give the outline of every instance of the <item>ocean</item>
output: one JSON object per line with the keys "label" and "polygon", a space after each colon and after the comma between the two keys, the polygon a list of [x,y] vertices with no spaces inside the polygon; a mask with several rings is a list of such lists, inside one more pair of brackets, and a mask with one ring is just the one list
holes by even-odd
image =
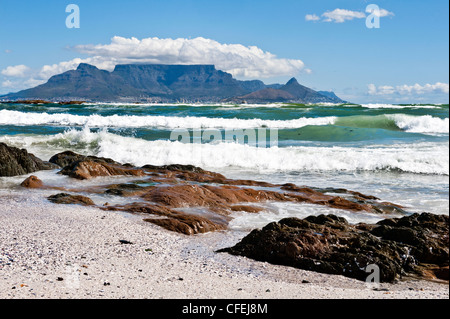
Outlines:
{"label": "ocean", "polygon": [[[25,149],[46,161],[54,154],[68,150],[83,154],[112,158],[119,162],[141,166],[145,165],[190,164],[234,178],[264,181],[275,183],[291,183],[321,188],[343,188],[379,197],[381,200],[403,205],[408,212],[427,212],[449,215],[449,105],[331,104],[305,105],[296,104],[240,105],[87,103],[79,105],[39,104],[0,104],[0,142]],[[268,203],[261,214],[237,214],[229,227],[238,230],[248,230],[288,216],[302,217],[323,213],[339,213],[352,222],[377,221],[382,217],[364,213],[336,212],[323,206]],[[0,192],[23,191],[16,185],[23,177],[5,178],[0,178]],[[66,179],[51,172],[38,172],[40,177],[56,185],[66,183]],[[244,133],[244,139],[236,138],[238,133]]]}

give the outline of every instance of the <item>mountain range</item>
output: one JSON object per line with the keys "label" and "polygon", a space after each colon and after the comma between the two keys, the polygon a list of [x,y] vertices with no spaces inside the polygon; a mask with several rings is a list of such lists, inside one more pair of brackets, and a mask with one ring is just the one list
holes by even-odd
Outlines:
{"label": "mountain range", "polygon": [[214,65],[179,65],[137,64],[117,65],[113,72],[99,69],[92,65],[81,63],[76,70],[71,70],[51,77],[47,83],[15,93],[0,96],[0,99],[9,101],[30,99],[37,100],[61,101],[80,100],[94,102],[118,102],[122,101],[137,102],[226,102],[249,103],[291,102],[300,103],[318,103],[322,102],[337,103],[344,103],[333,92],[315,91],[302,85],[294,78],[284,85],[278,84],[266,85],[261,80],[241,81],[233,78],[231,74],[216,69]]}

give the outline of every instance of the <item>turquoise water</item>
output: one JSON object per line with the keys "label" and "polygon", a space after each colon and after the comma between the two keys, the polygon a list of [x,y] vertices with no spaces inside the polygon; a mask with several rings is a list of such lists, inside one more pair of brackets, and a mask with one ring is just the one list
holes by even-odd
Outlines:
{"label": "turquoise water", "polygon": [[[260,105],[178,105],[115,104],[90,104],[62,106],[57,104],[25,105],[19,104],[0,104],[0,141],[19,147],[23,147],[46,160],[56,153],[67,150],[112,158],[120,162],[140,165],[191,164],[222,173],[230,177],[256,179],[272,182],[291,182],[301,185],[321,187],[342,187],[375,195],[383,199],[408,206],[411,211],[428,211],[448,214],[449,168],[449,105],[394,105],[380,104],[358,105],[302,105],[282,104]],[[256,143],[248,139],[236,141],[226,139],[226,132],[244,130],[257,133]],[[188,133],[190,143],[182,143],[173,138],[173,133],[180,130]],[[214,138],[209,137],[212,130]]]}

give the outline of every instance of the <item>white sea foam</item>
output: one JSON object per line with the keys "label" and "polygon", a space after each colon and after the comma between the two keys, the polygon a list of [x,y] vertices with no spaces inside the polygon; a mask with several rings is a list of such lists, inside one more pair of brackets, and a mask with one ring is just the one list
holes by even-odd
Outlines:
{"label": "white sea foam", "polygon": [[110,102],[108,103],[99,102],[95,103],[82,103],[86,106],[109,107],[152,107],[177,106],[200,107],[228,107],[232,108],[236,107],[259,108],[263,107],[276,108],[284,106],[289,104],[283,103],[276,103],[258,104],[236,103],[130,103]]}
{"label": "white sea foam", "polygon": [[419,108],[426,109],[432,109],[440,107],[436,105],[405,105],[387,104],[373,103],[375,104],[370,104],[352,105],[348,105],[348,107],[354,107],[361,106],[365,108],[374,109],[397,109],[412,108],[421,109]]}
{"label": "white sea foam", "polygon": [[41,158],[46,159],[58,152],[70,149],[80,153],[112,158],[123,163],[130,163],[140,166],[147,164],[159,165],[174,164],[191,164],[208,169],[217,170],[222,168],[233,167],[258,171],[330,171],[399,171],[412,173],[449,175],[449,147],[448,142],[423,143],[373,146],[361,148],[355,147],[312,147],[300,146],[281,148],[257,148],[246,145],[231,143],[207,144],[184,144],[179,142],[163,141],[148,141],[136,138],[119,136],[103,130],[95,133],[87,129],[82,130],[71,130],[67,132],[50,136],[4,136],[0,138],[0,142],[5,142],[11,145],[25,148]]}
{"label": "white sea foam", "polygon": [[248,232],[256,228],[264,228],[268,223],[277,222],[284,218],[294,217],[303,219],[309,216],[316,216],[324,214],[331,214],[346,218],[348,222],[354,224],[362,222],[374,224],[386,217],[363,212],[358,212],[358,214],[343,210],[332,208],[311,204],[303,204],[284,202],[271,202],[258,205],[265,210],[257,214],[250,214],[243,212],[237,212],[232,214],[233,218],[230,222],[229,227],[231,230],[244,231]]}
{"label": "white sea foam", "polygon": [[396,114],[394,115],[387,115],[387,117],[393,119],[398,127],[403,130],[408,132],[421,133],[449,133],[449,118],[442,119],[428,115],[420,116],[414,116],[402,114]]}
{"label": "white sea foam", "polygon": [[[88,126],[93,128],[104,127],[137,128],[157,128],[166,129],[189,128],[195,129],[206,128],[240,129],[249,128],[259,128],[261,127],[282,129],[299,128],[310,125],[330,125],[335,123],[338,118],[334,117],[308,118],[304,117],[290,120],[239,119],[196,117],[152,116],[119,115],[103,116],[97,114],[86,116],[59,113],[55,114],[41,113],[33,113],[5,110],[0,110],[0,125],[40,125],[63,126]],[[387,117],[395,121],[399,128],[408,132],[421,133],[449,133],[449,118],[442,119],[428,115],[420,116],[415,116],[400,114],[387,115]]]}
{"label": "white sea foam", "polygon": [[298,128],[310,125],[324,125],[331,124],[335,121],[336,117],[310,118],[302,118],[284,121],[280,120],[246,119],[209,118],[205,117],[183,117],[161,116],[121,116],[117,115],[107,116],[96,115],[84,116],[68,114],[28,113],[6,110],[0,111],[0,125],[44,125],[67,126],[111,127],[142,128],[163,128],[167,129],[186,128],[237,128],[235,129],[264,127],[271,128]]}

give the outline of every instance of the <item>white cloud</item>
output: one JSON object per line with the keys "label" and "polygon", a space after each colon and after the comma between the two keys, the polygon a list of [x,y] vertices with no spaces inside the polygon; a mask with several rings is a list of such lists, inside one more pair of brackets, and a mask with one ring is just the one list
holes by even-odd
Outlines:
{"label": "white cloud", "polygon": [[348,10],[344,9],[339,9],[339,8],[332,11],[328,11],[321,15],[325,18],[324,20],[325,22],[329,22],[342,23],[348,20],[352,20],[356,18],[358,19],[366,17],[365,13],[361,12]]}
{"label": "white cloud", "polygon": [[[359,11],[355,11],[344,9],[337,8],[336,10],[326,12],[321,15],[323,22],[327,22],[342,23],[356,19],[362,19],[367,18],[366,13]],[[394,16],[394,13],[389,11],[385,9],[380,9],[377,11],[369,10],[369,6],[366,10],[367,13],[374,14],[380,17]],[[314,14],[309,14],[305,16],[305,21],[318,21],[321,19],[318,15]]]}
{"label": "white cloud", "polygon": [[7,88],[13,87],[14,85],[14,83],[10,80],[6,80],[2,82],[2,87]]}
{"label": "white cloud", "polygon": [[308,21],[316,21],[320,20],[320,17],[315,14],[309,14],[305,16],[305,20]]}
{"label": "white cloud", "polygon": [[171,39],[147,38],[140,40],[136,38],[125,38],[116,36],[111,39],[111,44],[87,45],[80,45],[73,47],[76,51],[89,55],[97,59],[97,63],[114,65],[120,63],[148,63],[171,64],[183,64],[187,65],[198,64],[213,64],[219,69],[230,73],[234,76],[240,78],[265,78],[294,75],[304,68],[304,63],[297,59],[282,59],[255,46],[246,46],[239,44],[223,44],[214,40],[202,38],[188,39],[181,38],[177,39]]}
{"label": "white cloud", "polygon": [[[140,40],[136,38],[127,38],[114,36],[109,44],[99,44],[77,45],[71,49],[83,54],[88,54],[87,58],[79,58],[50,65],[45,65],[39,69],[33,70],[24,65],[7,67],[1,74],[11,77],[28,77],[28,84],[46,82],[51,76],[75,69],[81,63],[87,63],[111,72],[117,64],[149,63],[158,64],[181,64],[185,65],[200,64],[213,64],[218,69],[230,73],[235,77],[241,79],[259,79],[289,76],[294,76],[304,69],[304,63],[298,59],[284,59],[254,46],[246,46],[239,44],[223,44],[213,40],[204,38],[186,39],[182,38],[174,39],[147,38]],[[18,89],[22,89],[26,85],[23,80],[20,85],[16,84]],[[9,88],[13,85],[8,82]]]}
{"label": "white cloud", "polygon": [[26,77],[31,69],[25,65],[17,65],[15,66],[9,66],[5,69],[1,71],[1,74],[6,76],[13,77],[17,77],[21,78],[22,77]]}
{"label": "white cloud", "polygon": [[420,95],[425,94],[438,93],[449,94],[449,83],[444,83],[438,82],[434,84],[429,84],[421,85],[417,84],[413,85],[386,86],[377,86],[373,84],[368,84],[368,94],[371,95]]}

